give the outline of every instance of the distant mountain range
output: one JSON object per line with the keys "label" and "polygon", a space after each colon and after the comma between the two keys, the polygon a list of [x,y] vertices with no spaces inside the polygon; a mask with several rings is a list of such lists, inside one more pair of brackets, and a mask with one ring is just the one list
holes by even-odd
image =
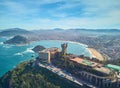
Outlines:
{"label": "distant mountain range", "polygon": [[33,33],[24,29],[16,28],[9,28],[11,29],[7,29],[0,32],[0,36],[11,36],[23,34],[26,35],[26,34],[30,34]]}
{"label": "distant mountain range", "polygon": [[120,32],[120,29],[65,29],[67,30],[59,28],[52,29],[42,30],[44,29],[40,30],[35,30],[29,31],[24,29],[18,28],[9,28],[11,29],[7,29],[0,32],[0,35],[3,36],[17,35],[20,34],[30,34],[34,32],[48,32],[53,31],[51,32],[56,31],[75,31],[78,32],[76,31],[87,32]]}
{"label": "distant mountain range", "polygon": [[41,29],[43,30],[32,30],[32,32],[37,32],[35,33],[42,32],[52,32],[50,31],[55,32],[85,32],[83,33],[87,32],[86,33],[88,32],[93,33],[91,32],[96,33],[120,33],[120,29],[66,29],[57,28],[53,29],[47,30],[49,29],[45,30]]}
{"label": "distant mountain range", "polygon": [[75,29],[65,29],[67,30],[59,28],[52,29],[42,30],[44,29],[38,30],[33,30],[29,31],[24,29],[18,28],[9,28],[11,29],[7,29],[0,32],[0,36],[8,36],[23,35],[30,35],[28,36],[32,35],[36,36],[37,34],[41,35],[50,34],[54,33],[53,34],[65,33],[69,34],[69,33],[73,34],[71,33],[76,34],[80,34],[85,33],[83,34],[87,33],[85,34],[96,33],[120,33],[120,29],[77,29],[79,28]]}
{"label": "distant mountain range", "polygon": [[120,29],[71,29],[69,30],[81,31],[94,32],[120,32]]}

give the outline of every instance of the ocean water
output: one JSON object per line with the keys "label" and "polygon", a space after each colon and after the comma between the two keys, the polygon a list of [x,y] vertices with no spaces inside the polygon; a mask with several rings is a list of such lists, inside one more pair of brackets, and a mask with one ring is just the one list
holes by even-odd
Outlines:
{"label": "ocean water", "polygon": [[[81,44],[67,41],[63,41],[51,40],[43,40],[38,42],[34,42],[30,44],[26,45],[19,46],[6,44],[4,44],[2,43],[8,39],[8,38],[3,37],[5,38],[0,38],[0,77],[6,73],[7,71],[11,70],[17,66],[17,64],[18,64],[24,61],[32,59],[38,56],[36,55],[38,54],[34,53],[35,52],[30,49],[34,48],[37,45],[41,45],[47,48],[53,47],[57,47],[61,49],[61,44],[64,43],[68,43],[67,53],[72,53],[77,55],[81,55],[84,54],[86,56],[90,56],[90,54],[86,47],[88,46]],[[33,56],[35,57],[32,57]]]}

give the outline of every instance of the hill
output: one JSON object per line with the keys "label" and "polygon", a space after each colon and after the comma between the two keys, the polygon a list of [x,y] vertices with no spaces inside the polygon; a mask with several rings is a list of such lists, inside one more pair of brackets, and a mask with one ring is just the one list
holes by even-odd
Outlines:
{"label": "hill", "polygon": [[7,29],[0,32],[0,36],[8,36],[21,35],[23,34],[24,35],[33,33],[24,29],[18,28],[9,28],[11,29]]}
{"label": "hill", "polygon": [[3,43],[5,44],[25,44],[29,43],[29,40],[25,37],[18,35],[15,36],[11,39],[8,40]]}
{"label": "hill", "polygon": [[59,76],[44,68],[40,67],[33,67],[32,65],[32,61],[30,62],[24,62],[20,64],[14,69],[13,70],[8,72],[1,78],[0,79],[0,88],[84,88],[86,87],[82,87],[74,83]]}
{"label": "hill", "polygon": [[41,51],[45,49],[46,48],[40,45],[36,45],[38,46],[35,46],[32,50],[37,53],[39,53],[39,51]]}

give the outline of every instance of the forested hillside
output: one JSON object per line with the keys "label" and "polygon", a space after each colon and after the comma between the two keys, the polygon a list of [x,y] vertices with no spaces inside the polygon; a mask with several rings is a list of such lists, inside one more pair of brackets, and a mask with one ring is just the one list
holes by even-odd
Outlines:
{"label": "forested hillside", "polygon": [[74,83],[63,78],[59,76],[44,68],[40,67],[32,67],[32,62],[24,62],[22,63],[15,68],[14,70],[10,71],[3,76],[0,80],[0,88],[80,88],[80,86]]}

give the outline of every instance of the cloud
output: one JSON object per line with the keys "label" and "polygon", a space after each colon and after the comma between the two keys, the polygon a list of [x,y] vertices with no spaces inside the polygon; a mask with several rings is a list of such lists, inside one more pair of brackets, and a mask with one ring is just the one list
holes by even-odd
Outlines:
{"label": "cloud", "polygon": [[117,18],[112,17],[114,18],[109,17],[105,18],[107,17],[101,19],[101,18],[96,19],[94,18],[95,19],[91,18],[77,18],[73,17],[71,18],[65,18],[57,20],[47,19],[40,19],[42,18],[38,19],[34,19],[29,22],[33,22],[34,23],[29,26],[30,27],[26,26],[27,24],[27,22],[24,26],[29,29],[31,28],[32,29],[41,29],[39,28],[45,29],[43,28],[47,29],[45,28],[49,29],[54,28],[59,28],[57,27],[66,29],[75,28],[87,28],[91,29],[106,28],[115,28],[120,27],[115,24],[118,24],[118,20],[116,21],[115,19]]}
{"label": "cloud", "polygon": [[26,1],[18,0],[10,1],[8,0],[4,0],[0,2],[0,20],[0,26],[4,28],[7,27],[15,27],[19,26],[31,29],[47,28],[53,28],[57,27],[64,28],[120,28],[120,0],[68,0],[35,0],[37,1],[31,0],[24,0]]}
{"label": "cloud", "polygon": [[90,0],[84,0],[83,3],[85,5],[84,10],[86,12],[90,14],[91,13],[92,14],[99,15],[97,16],[102,15],[103,15],[107,13],[112,10],[120,9],[120,1],[118,0],[110,0],[112,1],[106,0],[94,0],[96,1]]}

